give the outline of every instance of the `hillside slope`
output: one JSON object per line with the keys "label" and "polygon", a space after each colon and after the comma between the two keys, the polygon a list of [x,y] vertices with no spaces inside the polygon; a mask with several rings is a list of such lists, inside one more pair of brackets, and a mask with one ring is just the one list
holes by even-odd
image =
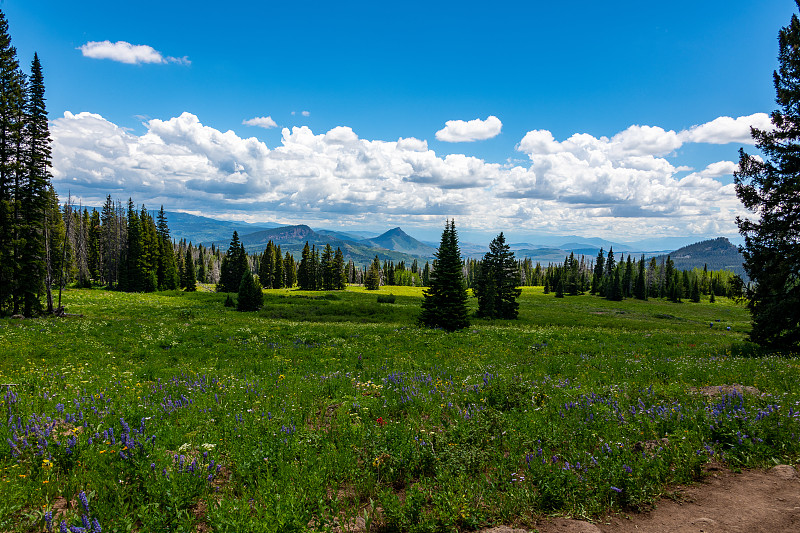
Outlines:
{"label": "hillside slope", "polygon": [[[744,277],[743,258],[737,248],[725,237],[698,242],[678,249],[669,254],[677,269],[686,270],[707,266],[709,270],[730,270],[739,275]],[[666,259],[666,255],[660,255],[655,257],[659,265],[662,259]]]}

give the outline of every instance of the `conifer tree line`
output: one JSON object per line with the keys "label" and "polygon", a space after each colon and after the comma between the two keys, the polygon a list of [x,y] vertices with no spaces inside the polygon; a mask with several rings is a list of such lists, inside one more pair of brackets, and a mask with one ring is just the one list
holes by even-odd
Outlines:
{"label": "conifer tree line", "polygon": [[150,213],[144,205],[138,209],[131,198],[125,205],[108,197],[100,210],[76,206],[69,200],[60,208],[55,193],[51,193],[47,210],[52,244],[49,253],[55,274],[52,281],[56,286],[71,285],[82,287],[103,286],[108,289],[132,292],[150,292],[158,290],[196,290],[197,282],[215,283],[219,276],[219,253],[212,245],[211,249],[182,240],[177,242],[172,239],[163,207],[156,213]]}
{"label": "conifer tree line", "polygon": [[51,151],[46,109],[43,69],[37,53],[33,56],[28,75],[20,67],[16,49],[12,46],[7,20],[0,10],[0,314],[19,313],[29,316],[39,313],[42,309],[41,299],[46,289],[48,279],[52,276],[53,265],[48,262],[51,240],[48,230],[48,206],[54,194],[50,184],[50,170]]}
{"label": "conifer tree line", "polygon": [[676,269],[670,255],[658,263],[655,258],[646,259],[642,254],[638,260],[630,254],[616,259],[612,247],[606,255],[601,247],[596,260],[587,262],[583,256],[579,259],[572,254],[566,258],[563,264],[552,264],[543,269],[538,263],[534,269],[523,262],[520,270],[532,272],[527,279],[544,286],[544,293],[554,293],[556,297],[582,294],[586,292],[614,301],[630,298],[645,300],[649,298],[662,298],[677,302],[687,299],[698,303],[702,296],[708,296],[713,300],[717,295],[741,299],[744,286],[743,280],[728,270],[710,271],[706,265],[703,269],[683,270]]}

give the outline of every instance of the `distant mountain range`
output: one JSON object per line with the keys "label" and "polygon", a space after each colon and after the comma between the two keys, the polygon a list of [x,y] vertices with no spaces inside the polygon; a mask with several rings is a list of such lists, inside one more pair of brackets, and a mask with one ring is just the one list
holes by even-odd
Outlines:
{"label": "distant mountain range", "polygon": [[[432,260],[439,243],[422,241],[410,236],[398,227],[389,230],[382,234],[368,231],[339,231],[324,229],[313,229],[306,225],[282,225],[272,222],[254,224],[242,222],[224,221],[184,213],[168,212],[167,217],[172,237],[177,240],[183,239],[208,246],[212,244],[224,250],[228,247],[233,231],[237,231],[240,239],[248,252],[255,253],[263,251],[270,240],[298,259],[306,242],[319,249],[329,244],[335,249],[340,247],[347,260],[351,259],[358,265],[366,264],[378,256],[380,260],[412,262],[415,258],[423,263]],[[736,247],[723,237],[688,245],[673,251],[667,244],[692,242],[690,238],[675,238],[643,240],[632,243],[619,243],[599,238],[587,238],[574,236],[536,236],[537,243],[527,242],[511,243],[510,247],[518,259],[527,258],[543,264],[561,262],[571,253],[593,259],[602,247],[605,253],[612,248],[617,256],[632,254],[636,257],[643,253],[648,258],[657,254],[657,261],[669,254],[679,269],[702,268],[706,263],[710,269],[726,268],[742,274],[742,258]],[[489,250],[487,245],[462,242],[460,246],[464,257],[480,259]]]}
{"label": "distant mountain range", "polygon": [[[403,261],[410,263],[415,259],[428,260],[436,250],[407,235],[398,227],[374,238],[360,239],[356,235],[330,231],[316,231],[306,225],[294,225],[262,230],[240,236],[240,240],[248,252],[259,252],[265,249],[270,240],[276,245],[280,245],[282,253],[289,252],[298,259],[306,243],[321,250],[329,243],[333,249],[340,248],[347,260],[351,259],[359,265],[371,262],[376,255],[381,261],[388,260],[396,262]],[[229,240],[214,243],[224,249],[228,246]]]}

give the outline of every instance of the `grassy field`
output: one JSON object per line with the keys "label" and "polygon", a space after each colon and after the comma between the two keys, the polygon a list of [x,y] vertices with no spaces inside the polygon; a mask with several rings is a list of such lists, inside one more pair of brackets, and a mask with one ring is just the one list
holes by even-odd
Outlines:
{"label": "grassy field", "polygon": [[[455,333],[417,328],[421,290],[393,287],[378,292],[396,294],[395,304],[377,303],[376,293],[353,287],[343,292],[266,291],[265,307],[257,313],[240,313],[223,306],[224,296],[212,292],[132,294],[77,289],[65,292],[66,310],[84,317],[0,320],[0,383],[4,383],[0,435],[0,531],[44,531],[68,526],[103,531],[271,531],[334,530],[358,518],[372,531],[457,531],[501,523],[525,526],[542,514],[561,513],[587,518],[610,509],[635,508],[658,497],[668,483],[692,481],[706,462],[722,460],[737,468],[797,460],[800,453],[800,364],[788,355],[762,353],[744,341],[750,321],[746,309],[720,297],[716,303],[612,302],[587,295],[557,299],[536,288],[523,289],[519,321],[474,320],[471,328]],[[697,389],[734,384],[756,387],[760,393],[703,395]]]}

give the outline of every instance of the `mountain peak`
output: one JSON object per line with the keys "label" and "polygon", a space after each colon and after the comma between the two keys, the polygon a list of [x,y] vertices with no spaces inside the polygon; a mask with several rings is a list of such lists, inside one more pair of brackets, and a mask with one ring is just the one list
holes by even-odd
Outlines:
{"label": "mountain peak", "polygon": [[414,255],[423,256],[432,256],[436,249],[429,246],[408,235],[399,227],[395,227],[377,237],[363,241],[382,248]]}
{"label": "mountain peak", "polygon": [[385,237],[397,236],[400,237],[410,237],[398,226],[387,231],[378,237],[376,237],[377,239]]}

